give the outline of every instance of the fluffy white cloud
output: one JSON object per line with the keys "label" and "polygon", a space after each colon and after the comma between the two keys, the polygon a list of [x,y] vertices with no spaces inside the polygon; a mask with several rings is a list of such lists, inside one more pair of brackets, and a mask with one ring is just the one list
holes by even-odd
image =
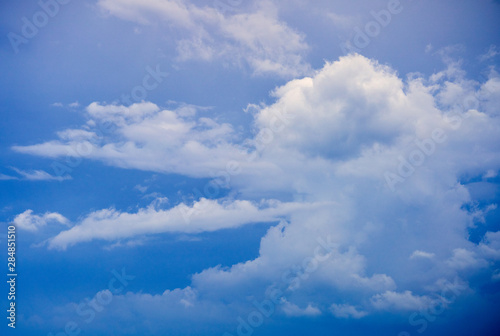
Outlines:
{"label": "fluffy white cloud", "polygon": [[80,129],[69,129],[58,133],[59,140],[28,146],[13,146],[14,151],[54,158],[65,157],[100,160],[115,166],[167,173],[176,173],[200,177],[210,176],[210,173],[226,168],[232,160],[245,161],[246,152],[230,144],[236,136],[231,125],[218,123],[214,119],[203,117],[182,116],[183,109],[176,111],[162,110],[155,104],[144,102],[125,107],[121,105],[102,105],[93,102],[86,108],[89,118],[87,124]]}
{"label": "fluffy white cloud", "polygon": [[[192,287],[207,298],[229,302],[245,300],[245,295],[266,292],[271,284],[278,284],[288,293],[287,301],[298,308],[311,306],[321,311],[330,310],[339,317],[357,318],[376,310],[402,311],[425,308],[432,304],[430,297],[442,290],[438,285],[468,276],[498,257],[498,234],[491,231],[479,245],[469,241],[469,229],[483,219],[489,204],[479,209],[467,210],[475,200],[466,179],[493,175],[500,170],[500,116],[497,105],[491,103],[500,93],[495,72],[484,84],[468,80],[456,63],[450,62],[447,69],[429,78],[413,74],[403,81],[392,69],[359,55],[349,55],[326,65],[312,76],[291,81],[274,91],[275,102],[268,106],[254,107],[256,137],[239,140],[231,126],[212,119],[185,115],[146,103],[129,107],[93,104],[88,107],[89,117],[97,123],[107,120],[115,126],[111,136],[103,137],[101,143],[89,142],[89,157],[115,166],[167,173],[176,172],[191,176],[210,176],[211,170],[226,169],[228,162],[235,162],[241,171],[232,175],[229,184],[242,199],[261,199],[264,194],[286,195],[296,202],[263,207],[248,201],[236,201],[226,204],[212,201],[215,209],[206,215],[193,214],[187,226],[179,213],[168,210],[142,209],[136,214],[104,210],[91,214],[78,225],[54,238],[49,246],[62,248],[76,242],[97,238],[112,240],[155,232],[193,232],[239,226],[252,221],[273,221],[285,216],[285,221],[271,228],[262,239],[258,258],[226,267],[209,268],[193,276]],[[65,156],[68,149],[84,143],[87,133],[59,133],[60,140],[15,149],[22,152],[47,156]],[[300,208],[300,203],[321,205],[313,208]],[[319,238],[328,239],[327,248],[318,242]],[[91,124],[83,130],[97,133]],[[245,151],[237,144],[250,144]]]}
{"label": "fluffy white cloud", "polygon": [[149,24],[153,22],[164,21],[177,36],[177,48],[179,60],[197,59],[206,60],[221,59],[234,64],[247,64],[256,75],[269,74],[275,74],[286,77],[292,77],[309,73],[310,67],[302,58],[309,48],[304,41],[304,36],[291,28],[278,18],[277,8],[270,1],[260,1],[250,7],[241,5],[238,12],[228,12],[207,6],[201,7],[187,1],[167,0],[149,0],[145,1],[131,0],[100,0],[98,4],[105,12],[123,19],[143,24]]}
{"label": "fluffy white cloud", "polygon": [[33,214],[32,210],[28,209],[14,218],[13,222],[16,227],[22,230],[30,231],[34,232],[39,230],[39,228],[45,226],[49,223],[57,223],[67,225],[69,222],[67,218],[58,213],[53,212],[53,213],[48,212],[40,216],[40,215]]}
{"label": "fluffy white cloud", "polygon": [[[478,249],[468,239],[468,230],[478,218],[477,211],[469,212],[463,206],[473,201],[466,184],[459,183],[462,176],[480,176],[489,171],[498,171],[500,167],[498,141],[500,124],[497,108],[476,97],[494,81],[494,76],[482,84],[465,80],[461,71],[452,67],[430,80],[416,76],[403,81],[389,68],[356,54],[328,64],[314,76],[292,81],[274,91],[276,103],[256,110],[255,123],[258,134],[253,141],[259,162],[265,162],[272,170],[263,171],[255,170],[244,179],[234,178],[234,185],[250,195],[256,191],[286,191],[307,201],[330,201],[334,203],[326,209],[293,214],[285,227],[270,230],[261,243],[260,255],[257,259],[236,265],[228,269],[210,269],[196,275],[192,280],[196,287],[205,290],[219,286],[226,289],[247,287],[265,280],[276,281],[289,265],[300,265],[316,246],[315,237],[331,235],[336,247],[335,252],[301,283],[300,292],[310,293],[315,288],[322,288],[323,297],[316,296],[318,307],[331,306],[332,302],[324,299],[350,297],[349,305],[336,310],[340,316],[344,307],[357,307],[356,312],[369,312],[374,309],[389,310],[410,310],[428,307],[432,302],[428,295],[429,286],[445,279],[452,280],[464,270],[485,265],[483,258],[471,251]],[[399,177],[392,189],[385,177],[388,171]],[[423,270],[422,258],[429,259],[433,266],[431,272]],[[371,293],[373,297],[370,306],[362,299]],[[360,316],[348,308],[344,314],[353,317]]]}

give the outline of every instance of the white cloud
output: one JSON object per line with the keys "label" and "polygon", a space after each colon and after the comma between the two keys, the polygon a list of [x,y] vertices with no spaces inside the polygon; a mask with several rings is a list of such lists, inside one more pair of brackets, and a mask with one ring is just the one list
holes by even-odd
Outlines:
{"label": "white cloud", "polygon": [[[182,117],[182,112],[162,110],[155,104],[144,102],[127,107],[120,105],[102,105],[98,103],[92,103],[86,108],[91,122],[79,129],[70,129],[57,133],[60,139],[30,146],[13,146],[14,151],[54,158],[68,156],[100,160],[115,166],[167,173],[178,173],[197,177],[206,176],[221,169],[225,170],[229,160],[244,160],[247,156],[245,152],[230,144],[236,136],[231,125],[224,123],[220,124],[216,120],[205,117],[194,118],[190,116]],[[105,129],[99,129],[103,123],[108,123]]]}
{"label": "white cloud", "polygon": [[315,307],[310,304],[309,304],[304,308],[303,309],[298,306],[297,305],[290,302],[285,299],[282,299],[281,306],[282,309],[284,313],[288,316],[298,317],[301,316],[309,316],[309,317],[321,315],[321,311],[316,307]]}
{"label": "white cloud", "polygon": [[11,176],[3,174],[0,174],[0,180],[16,180],[19,178]]}
{"label": "white cloud", "polygon": [[489,231],[485,235],[482,241],[479,246],[479,253],[483,255],[488,258],[495,260],[500,260],[500,231],[494,232]]}
{"label": "white cloud", "polygon": [[361,311],[360,311],[355,307],[348,304],[332,304],[330,308],[331,311],[334,316],[338,318],[353,318],[358,319],[363,317],[367,315],[367,312]]}
{"label": "white cloud", "polygon": [[269,1],[259,1],[244,12],[242,7],[239,13],[228,13],[224,14],[211,7],[200,7],[187,1],[170,0],[166,1],[154,0],[141,1],[133,0],[101,0],[97,3],[105,12],[123,19],[143,24],[161,21],[167,22],[171,28],[176,28],[178,58],[182,60],[197,59],[208,61],[215,59],[220,59],[236,65],[247,64],[256,75],[275,74],[286,77],[292,77],[308,73],[310,68],[303,58],[309,47],[304,41],[304,35],[297,32],[278,18],[277,8]]}
{"label": "white cloud", "polygon": [[[341,298],[373,293],[372,308],[387,310],[407,310],[425,308],[433,301],[426,295],[427,287],[441,279],[453,279],[467,260],[466,256],[455,252],[455,258],[449,258],[454,250],[471,248],[467,231],[474,216],[461,207],[471,201],[467,186],[457,182],[463,174],[482,175],[488,170],[500,167],[498,148],[500,122],[493,109],[482,103],[475,109],[467,109],[463,98],[472,97],[487,84],[472,84],[464,79],[459,69],[453,69],[430,82],[423,78],[411,78],[404,82],[389,68],[355,55],[342,58],[337,62],[327,64],[314,77],[294,80],[274,91],[275,103],[256,110],[255,117],[256,130],[272,139],[259,147],[259,136],[253,140],[258,151],[258,162],[265,162],[272,168],[261,172],[256,168],[252,174],[241,173],[245,180],[236,177],[233,184],[241,190],[286,191],[307,200],[335,202],[329,208],[292,215],[283,233],[280,228],[271,229],[261,241],[260,255],[257,259],[225,269],[212,268],[196,275],[192,282],[202,290],[218,288],[241,288],[266,279],[275,279],[291,264],[299,264],[315,247],[315,236],[331,235],[343,251],[335,253],[302,283],[299,289],[323,288],[325,297],[342,294]],[[407,157],[430,139],[436,129],[443,130],[446,140],[426,148],[425,161],[392,192],[384,182],[384,171],[397,171],[400,157]],[[422,275],[420,263],[408,263],[408,256],[415,258],[432,258],[439,266]],[[347,304],[365,312],[372,310],[361,299],[351,299]],[[460,94],[451,94],[451,80],[461,85]],[[415,286],[416,281],[419,292],[405,290],[405,286]],[[479,259],[470,261],[482,264]],[[367,264],[372,272],[367,273]]]}
{"label": "white cloud", "polygon": [[[72,108],[76,108],[80,106],[79,102],[77,101],[75,101],[75,102],[67,104],[67,107]],[[66,105],[60,102],[56,102],[52,104],[51,105],[51,106],[56,107],[63,107]]]}
{"label": "white cloud", "polygon": [[407,291],[400,293],[392,291],[387,291],[387,292],[380,294],[375,295],[371,298],[371,302],[375,309],[382,310],[410,311],[412,310],[417,311],[428,308],[433,304],[433,300],[426,296],[420,296],[414,295],[411,291]]}
{"label": "white cloud", "polygon": [[123,243],[120,241],[119,241],[103,248],[106,250],[111,250],[115,248],[125,247],[126,248],[131,248],[139,246],[142,246],[146,244],[146,239],[132,239],[134,240],[129,240]]}
{"label": "white cloud", "polygon": [[59,132],[57,132],[58,137],[63,140],[70,141],[81,141],[90,140],[98,136],[97,135],[96,133],[87,131],[82,129],[69,129]]}
{"label": "white cloud", "polygon": [[420,258],[427,259],[431,259],[435,257],[435,254],[433,253],[426,252],[424,251],[416,250],[411,254],[410,259],[416,259]]}
{"label": "white cloud", "polygon": [[[230,302],[245,300],[245,293],[265,292],[269,283],[282,283],[282,276],[296,265],[308,265],[313,268],[295,288],[287,282],[283,286],[295,296],[286,298],[300,307],[330,307],[333,301],[343,303],[331,309],[339,315],[356,316],[376,310],[400,311],[425,308],[431,304],[430,296],[440,291],[437,285],[462,277],[466,283],[468,276],[498,257],[497,235],[491,232],[480,245],[469,242],[469,230],[477,218],[477,211],[469,211],[466,206],[476,201],[463,177],[482,177],[489,171],[500,171],[500,115],[494,102],[500,95],[500,86],[494,74],[484,83],[467,80],[458,63],[449,60],[446,70],[427,78],[415,74],[404,81],[390,68],[359,55],[349,55],[326,65],[312,76],[291,81],[275,90],[273,104],[253,108],[256,137],[240,139],[232,126],[213,119],[171,111],[146,103],[124,106],[92,104],[87,108],[90,120],[110,120],[116,128],[98,143],[89,143],[90,150],[86,157],[119,167],[166,173],[175,172],[194,177],[211,177],[211,173],[226,169],[228,162],[237,162],[241,171],[230,176],[230,185],[241,199],[261,199],[263,195],[284,195],[295,202],[264,206],[255,202],[238,200],[229,202],[201,200],[199,204],[212,204],[214,211],[193,212],[187,225],[178,210],[190,211],[199,206],[179,205],[170,210],[142,209],[137,213],[123,213],[110,209],[93,212],[72,229],[62,232],[49,242],[51,247],[64,248],[72,244],[93,239],[117,240],[163,232],[197,232],[234,227],[255,221],[287,220],[269,229],[261,241],[258,257],[229,267],[212,267],[192,276],[192,288],[205,295]],[[84,139],[60,135],[60,139],[33,146],[13,147],[17,151],[51,157],[66,155],[68,150],[84,143]],[[315,268],[311,262],[318,245],[317,237],[329,237],[331,249]],[[431,258],[436,267],[422,271],[422,262],[407,262],[409,258]],[[388,172],[402,175],[391,191],[383,175]],[[322,293],[300,298],[317,288],[321,288]],[[322,204],[314,208],[300,208],[301,204]],[[94,132],[90,126],[81,130]]]}
{"label": "white cloud", "polygon": [[32,210],[29,209],[16,216],[13,221],[14,225],[19,229],[33,232],[38,231],[40,228],[45,226],[49,223],[57,223],[66,225],[70,222],[65,217],[58,213],[53,212],[53,213],[48,212],[40,216],[40,215],[33,214]]}

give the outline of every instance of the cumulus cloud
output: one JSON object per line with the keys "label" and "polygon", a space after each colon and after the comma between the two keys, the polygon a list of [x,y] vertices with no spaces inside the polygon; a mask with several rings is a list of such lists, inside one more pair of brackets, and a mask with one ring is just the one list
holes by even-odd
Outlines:
{"label": "cumulus cloud", "polygon": [[34,214],[32,210],[28,209],[14,218],[13,223],[18,229],[34,232],[38,231],[40,228],[45,226],[50,223],[55,223],[67,225],[69,222],[67,218],[58,213],[54,212],[48,212],[42,215],[38,215]]}
{"label": "cumulus cloud", "polygon": [[182,111],[162,110],[154,103],[142,102],[127,107],[122,105],[102,105],[94,102],[86,108],[89,120],[81,129],[68,129],[57,133],[60,139],[29,146],[13,146],[14,150],[23,153],[39,155],[52,158],[63,157],[85,158],[99,160],[115,166],[167,173],[176,173],[200,177],[205,177],[217,169],[225,169],[230,159],[239,160],[245,159],[246,152],[230,144],[236,136],[232,126],[226,123],[219,123],[213,119],[205,117],[182,117]]}
{"label": "cumulus cloud", "polygon": [[[84,140],[85,133],[60,133],[59,139],[36,145],[14,147],[20,152],[51,157],[66,155],[68,149],[88,143],[88,157],[118,167],[168,173],[175,172],[196,177],[211,177],[212,170],[227,169],[228,162],[236,163],[240,170],[231,176],[229,184],[242,200],[228,202],[199,200],[213,205],[213,211],[192,214],[188,225],[178,211],[147,208],[133,214],[107,209],[92,213],[72,229],[62,232],[50,241],[50,247],[64,248],[74,243],[94,239],[110,240],[163,232],[197,232],[238,226],[255,221],[283,221],[269,229],[261,241],[258,257],[229,267],[212,267],[192,276],[192,288],[215,301],[245,301],[245,295],[264,294],[271,284],[277,284],[288,293],[287,301],[302,311],[310,305],[320,311],[330,310],[336,317],[357,318],[374,311],[405,311],[430,307],[432,296],[442,290],[436,285],[467,277],[498,258],[498,233],[490,231],[479,245],[469,241],[469,231],[490,203],[473,210],[474,198],[467,180],[500,171],[500,115],[494,101],[500,94],[497,75],[493,71],[484,83],[468,80],[457,62],[447,62],[446,69],[428,78],[413,74],[404,80],[391,68],[359,55],[349,55],[326,65],[312,76],[290,81],[273,92],[273,104],[253,107],[255,136],[245,140],[238,137],[231,126],[210,118],[188,116],[147,103],[124,106],[92,104],[86,109],[91,120],[110,122],[116,128],[99,142]],[[263,195],[274,194],[293,199],[293,203],[258,204]],[[433,268],[421,272],[422,262],[413,259],[432,259]],[[197,206],[178,205],[177,209],[191,210]],[[81,130],[96,133],[89,124]],[[189,17],[181,18],[182,24],[189,25]]]}
{"label": "cumulus cloud", "polygon": [[107,13],[123,19],[147,25],[159,21],[168,23],[171,31],[175,31],[177,38],[177,48],[179,60],[198,59],[208,61],[215,59],[221,59],[236,65],[245,64],[251,68],[255,75],[274,74],[285,77],[292,77],[305,74],[310,71],[310,67],[304,60],[304,55],[309,48],[304,39],[304,35],[294,30],[278,18],[278,9],[269,1],[260,1],[255,5],[245,10],[241,4],[239,12],[229,11],[222,11],[218,8],[198,6],[188,1],[165,0],[132,1],[128,0],[99,0],[98,6]]}

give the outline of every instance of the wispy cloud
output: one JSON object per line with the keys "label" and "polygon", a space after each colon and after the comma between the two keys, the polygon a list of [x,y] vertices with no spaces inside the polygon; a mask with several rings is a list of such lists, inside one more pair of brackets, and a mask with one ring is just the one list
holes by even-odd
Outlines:
{"label": "wispy cloud", "polygon": [[146,25],[156,22],[168,22],[169,26],[176,28],[178,59],[182,61],[193,59],[208,61],[220,59],[237,66],[244,64],[250,67],[255,75],[263,75],[272,74],[285,77],[293,77],[308,74],[311,70],[310,66],[303,57],[310,48],[305,41],[305,36],[289,26],[278,18],[278,8],[270,1],[258,1],[247,11],[243,11],[243,5],[239,13],[222,13],[215,8],[198,6],[188,1],[166,0],[168,1],[154,0],[143,1],[135,0],[100,0],[98,4],[105,12],[123,19]]}
{"label": "wispy cloud", "polygon": [[500,54],[500,53],[496,45],[491,45],[486,53],[479,56],[478,57],[479,61],[483,62],[493,58]]}
{"label": "wispy cloud", "polygon": [[22,170],[14,167],[10,167],[20,175],[22,180],[35,181],[61,181],[68,180],[72,179],[72,177],[68,175],[62,176],[54,176],[42,170],[32,170],[28,171]]}
{"label": "wispy cloud", "polygon": [[3,174],[0,174],[0,180],[17,180],[18,178],[16,177]]}

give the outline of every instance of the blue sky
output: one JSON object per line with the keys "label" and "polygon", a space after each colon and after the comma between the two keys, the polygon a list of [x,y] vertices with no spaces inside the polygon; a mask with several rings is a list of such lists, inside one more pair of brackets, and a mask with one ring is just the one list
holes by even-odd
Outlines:
{"label": "blue sky", "polygon": [[[500,294],[500,108],[500,2],[489,0],[467,1],[393,0],[319,1],[161,0],[44,0],[0,3],[0,212],[2,256],[7,270],[7,226],[16,225],[17,315],[15,331],[2,322],[2,335],[390,335],[497,335]],[[8,287],[5,282],[0,300],[5,315]]]}

